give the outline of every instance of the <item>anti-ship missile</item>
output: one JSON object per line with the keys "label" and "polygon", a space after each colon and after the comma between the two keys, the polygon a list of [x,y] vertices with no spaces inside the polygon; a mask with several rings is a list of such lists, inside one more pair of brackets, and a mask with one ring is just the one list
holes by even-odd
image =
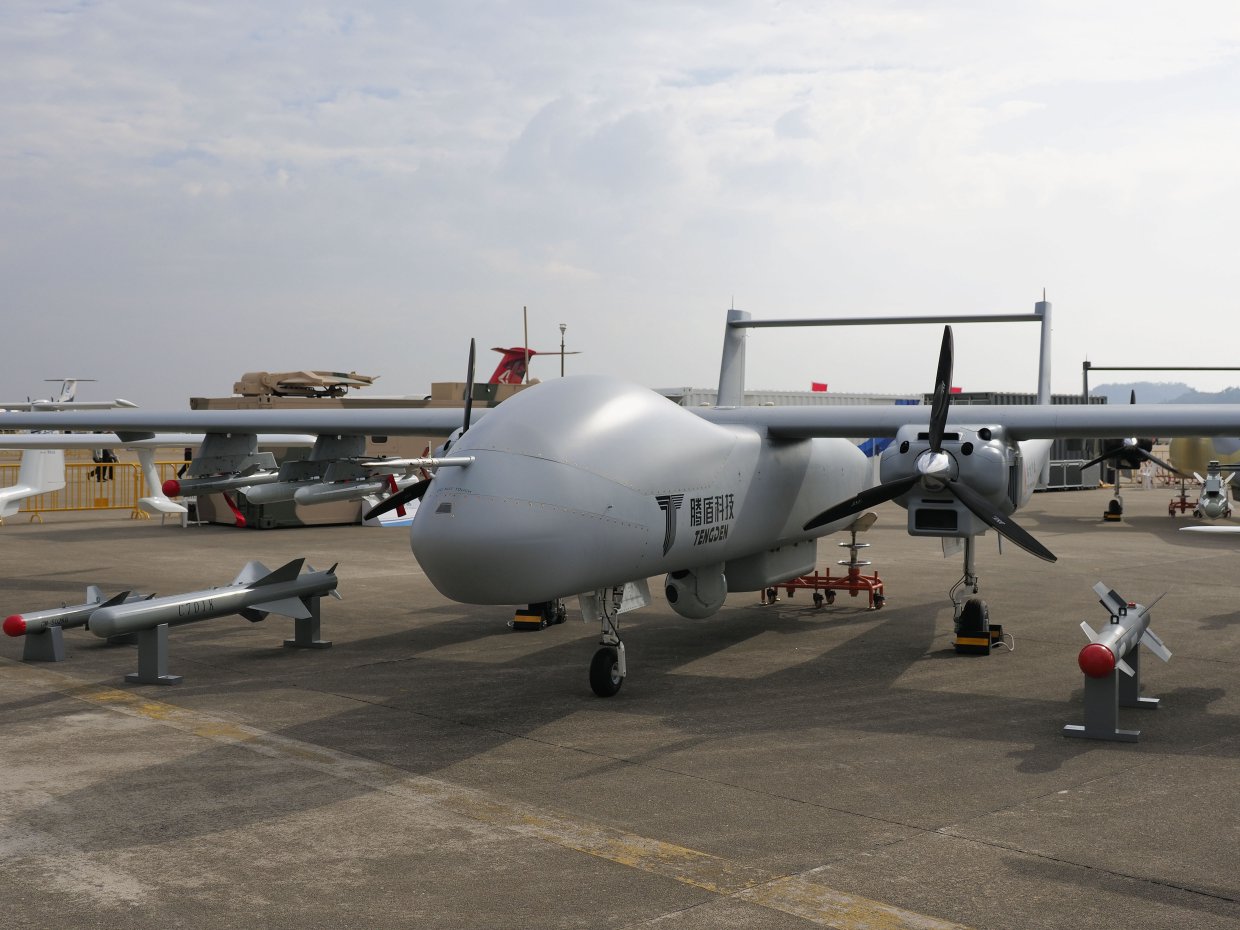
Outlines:
{"label": "anti-ship missile", "polygon": [[38,634],[55,627],[64,629],[87,625],[95,612],[101,609],[148,599],[151,595],[123,592],[105,601],[98,586],[90,585],[86,591],[86,601],[82,604],[11,615],[4,620],[3,629],[6,634],[12,637]]}
{"label": "anti-ship missile", "polygon": [[270,612],[300,620],[313,617],[307,602],[311,598],[328,594],[338,598],[335,565],[325,571],[301,572],[305,559],[296,559],[271,572],[259,561],[249,561],[231,584],[187,593],[150,599],[139,603],[100,607],[90,617],[90,630],[103,638],[154,628],[162,624],[173,626],[224,616],[238,614],[252,621],[263,620]]}
{"label": "anti-ship missile", "polygon": [[1165,662],[1173,655],[1150,629],[1150,610],[1161,596],[1148,606],[1128,602],[1101,581],[1093,587],[1100,598],[1100,603],[1111,613],[1111,620],[1100,633],[1095,633],[1086,621],[1080,625],[1091,641],[1078,654],[1078,664],[1084,674],[1093,678],[1105,678],[1117,668],[1130,677],[1136,674],[1124,658],[1141,643]]}

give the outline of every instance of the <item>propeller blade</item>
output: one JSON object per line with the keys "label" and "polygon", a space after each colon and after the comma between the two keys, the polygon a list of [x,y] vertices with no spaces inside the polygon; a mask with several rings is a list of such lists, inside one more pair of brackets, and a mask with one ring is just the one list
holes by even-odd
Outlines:
{"label": "propeller blade", "polygon": [[805,524],[803,530],[808,531],[893,499],[905,493],[919,481],[920,476],[913,476],[865,489],[847,501],[836,505],[820,513]]}
{"label": "propeller blade", "polygon": [[948,482],[946,487],[971,511],[981,520],[991,526],[1001,535],[1033,555],[1050,562],[1058,561],[1056,556],[1047,549],[1025,530],[998,511],[991,503],[975,491],[958,481]]}
{"label": "propeller blade", "polygon": [[423,479],[390,496],[373,507],[364,516],[365,521],[374,519],[381,515],[404,505],[414,500],[420,500],[424,495],[432,480],[433,479]]}
{"label": "propeller blade", "polygon": [[1139,447],[1136,447],[1135,451],[1145,458],[1160,467],[1180,477],[1185,478],[1190,476]]}
{"label": "propeller blade", "polygon": [[471,339],[468,361],[466,389],[462,434],[468,430],[470,425],[473,399],[475,356],[475,341]]}
{"label": "propeller blade", "polygon": [[945,326],[941,347],[932,402],[929,430],[930,451],[937,453],[942,451],[941,444],[950,405],[950,388],[953,364],[953,340],[951,326]]}
{"label": "propeller blade", "polygon": [[1123,454],[1126,450],[1121,447],[1106,452],[1083,464],[1082,469],[1090,467],[1092,465],[1100,463],[1110,458],[1114,458]]}

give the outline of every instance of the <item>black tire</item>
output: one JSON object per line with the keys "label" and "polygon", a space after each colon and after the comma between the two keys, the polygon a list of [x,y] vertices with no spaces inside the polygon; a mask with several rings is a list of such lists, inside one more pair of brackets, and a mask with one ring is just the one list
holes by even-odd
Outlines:
{"label": "black tire", "polygon": [[619,660],[617,651],[611,647],[602,647],[595,654],[591,662],[589,675],[591,687],[595,694],[600,697],[610,697],[618,693],[623,683],[623,679],[620,675],[618,665]]}
{"label": "black tire", "polygon": [[874,597],[874,605],[875,609],[880,609],[884,606],[885,600],[884,595],[880,594],[876,594]]}
{"label": "black tire", "polygon": [[828,605],[833,605],[836,599],[836,593],[833,589],[828,589],[826,593],[826,601]]}
{"label": "black tire", "polygon": [[979,598],[971,598],[966,601],[957,624],[957,632],[963,634],[970,634],[977,635],[989,628],[988,617],[988,609],[985,601]]}
{"label": "black tire", "polygon": [[824,602],[824,596],[819,592],[815,592],[813,595],[813,601],[816,607],[821,608]]}

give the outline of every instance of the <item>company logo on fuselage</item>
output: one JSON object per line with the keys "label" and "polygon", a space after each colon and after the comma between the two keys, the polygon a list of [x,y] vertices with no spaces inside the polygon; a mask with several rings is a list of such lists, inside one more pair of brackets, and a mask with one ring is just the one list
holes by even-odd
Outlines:
{"label": "company logo on fuselage", "polygon": [[[722,494],[693,497],[688,499],[689,525],[693,533],[693,545],[697,546],[726,540],[734,517],[735,493]],[[663,552],[665,556],[675,542],[677,513],[683,507],[685,494],[656,496],[656,501],[666,517],[666,525]]]}

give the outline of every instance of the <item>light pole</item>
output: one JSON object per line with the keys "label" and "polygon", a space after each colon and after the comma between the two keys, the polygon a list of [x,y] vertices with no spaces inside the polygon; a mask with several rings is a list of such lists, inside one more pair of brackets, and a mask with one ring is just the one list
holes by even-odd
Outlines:
{"label": "light pole", "polygon": [[560,322],[559,327],[561,334],[561,377],[563,378],[565,374],[564,366],[565,348],[565,340],[566,324]]}

